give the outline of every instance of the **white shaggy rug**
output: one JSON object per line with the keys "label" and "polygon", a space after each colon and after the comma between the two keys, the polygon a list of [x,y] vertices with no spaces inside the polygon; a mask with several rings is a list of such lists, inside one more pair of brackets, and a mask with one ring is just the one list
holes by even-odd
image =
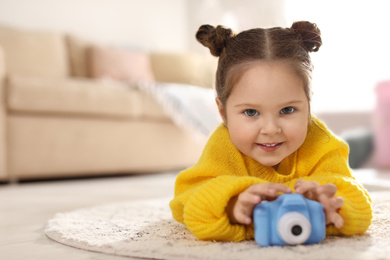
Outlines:
{"label": "white shaggy rug", "polygon": [[181,225],[172,219],[168,204],[169,198],[103,205],[59,214],[49,221],[45,229],[46,235],[59,243],[78,248],[107,254],[152,259],[194,259],[205,260],[209,259],[232,260],[243,259],[247,260],[256,259],[282,259],[287,260],[306,259],[310,260],[319,259],[390,259],[390,192],[385,191],[371,193],[374,203],[374,217],[372,225],[367,233],[363,236],[345,237],[328,237],[320,244],[302,246],[271,247],[262,248],[253,241],[248,241],[236,243],[228,243],[199,241]]}

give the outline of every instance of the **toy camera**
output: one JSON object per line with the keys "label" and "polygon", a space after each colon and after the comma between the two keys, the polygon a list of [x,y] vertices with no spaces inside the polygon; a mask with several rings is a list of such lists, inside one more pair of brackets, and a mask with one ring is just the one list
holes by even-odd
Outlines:
{"label": "toy camera", "polygon": [[281,245],[289,245],[306,244],[319,243],[325,238],[326,232],[326,225],[323,207],[320,203],[306,198],[300,194],[281,194],[276,200],[271,202],[267,201],[263,201],[256,206],[253,213],[255,240],[260,246]]}

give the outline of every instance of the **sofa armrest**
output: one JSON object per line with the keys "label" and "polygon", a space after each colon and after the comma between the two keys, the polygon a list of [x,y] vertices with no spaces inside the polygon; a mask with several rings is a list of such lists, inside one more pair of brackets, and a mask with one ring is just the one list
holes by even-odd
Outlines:
{"label": "sofa armrest", "polygon": [[3,181],[8,180],[7,169],[7,161],[6,146],[7,142],[6,137],[6,111],[5,96],[4,98],[5,92],[5,86],[6,82],[5,77],[5,57],[4,52],[0,44],[0,181]]}

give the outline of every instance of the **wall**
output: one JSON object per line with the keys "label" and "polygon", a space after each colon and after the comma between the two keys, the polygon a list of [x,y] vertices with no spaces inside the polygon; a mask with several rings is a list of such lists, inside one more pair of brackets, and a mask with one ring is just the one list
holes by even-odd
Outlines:
{"label": "wall", "polygon": [[257,27],[263,27],[288,26],[285,17],[285,0],[243,0],[239,1],[235,0],[188,0],[188,26],[189,32],[188,34],[189,48],[193,51],[200,53],[208,53],[207,49],[199,44],[195,39],[196,30],[203,24],[209,24],[215,26],[220,24],[232,29],[236,32]]}
{"label": "wall", "polygon": [[285,0],[244,0],[240,1],[232,0],[87,0],[0,0],[0,24],[4,23],[28,29],[58,30],[71,33],[97,42],[134,47],[140,47],[149,50],[174,50],[179,51],[188,50],[202,53],[207,53],[205,49],[196,41],[194,36],[200,25],[207,23],[215,25],[222,24],[231,28],[236,31],[257,27],[287,26],[285,16]]}
{"label": "wall", "polygon": [[186,50],[188,45],[186,34],[187,30],[186,16],[187,8],[187,1],[179,0],[64,0],[0,0],[0,24],[6,24],[28,29],[59,30],[65,32],[70,32],[80,37],[101,43],[146,49],[147,50]]}

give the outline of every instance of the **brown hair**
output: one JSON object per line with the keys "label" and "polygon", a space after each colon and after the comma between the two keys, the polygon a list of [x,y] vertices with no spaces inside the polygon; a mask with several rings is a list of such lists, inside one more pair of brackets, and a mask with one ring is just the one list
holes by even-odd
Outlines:
{"label": "brown hair", "polygon": [[313,66],[308,52],[317,52],[322,43],[320,31],[316,25],[307,21],[294,22],[291,28],[284,28],[278,27],[266,29],[258,28],[245,31],[235,35],[232,30],[221,26],[214,27],[210,25],[202,25],[198,30],[196,34],[197,40],[206,47],[210,49],[211,54],[219,58],[218,66],[216,74],[216,86],[217,96],[224,106],[231,92],[233,86],[238,80],[244,70],[252,63],[262,61],[287,61],[302,79],[304,83],[304,88],[309,104],[311,97],[311,78]]}

